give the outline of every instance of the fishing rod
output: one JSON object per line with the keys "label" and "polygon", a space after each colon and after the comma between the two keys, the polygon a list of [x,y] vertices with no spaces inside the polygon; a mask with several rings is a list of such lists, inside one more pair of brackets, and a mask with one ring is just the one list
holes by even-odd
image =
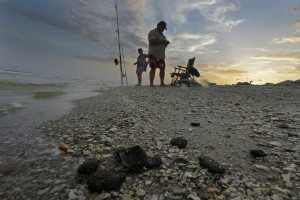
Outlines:
{"label": "fishing rod", "polygon": [[[125,71],[125,73],[123,73],[123,63],[124,61],[122,59],[122,55],[123,51],[121,47],[120,33],[119,26],[118,8],[117,4],[117,0],[115,0],[116,15],[117,21],[117,31],[116,31],[118,35],[118,40],[119,56],[119,62],[117,58],[116,57],[114,61],[116,65],[120,64],[121,83],[121,86],[125,85],[123,83],[123,78],[126,77],[126,83],[128,87],[128,85],[126,72],[126,68]],[[124,54],[123,57],[124,59]]]}

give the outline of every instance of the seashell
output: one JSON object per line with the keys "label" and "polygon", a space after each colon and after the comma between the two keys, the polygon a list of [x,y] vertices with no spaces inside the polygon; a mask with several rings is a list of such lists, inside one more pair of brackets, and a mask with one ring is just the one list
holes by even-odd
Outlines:
{"label": "seashell", "polygon": [[60,143],[58,147],[59,149],[65,152],[69,151],[68,150],[68,146],[66,144],[62,143]]}
{"label": "seashell", "polygon": [[119,153],[120,157],[123,164],[127,167],[133,170],[142,170],[148,163],[148,158],[146,153],[145,152],[140,146],[137,145],[120,152]]}

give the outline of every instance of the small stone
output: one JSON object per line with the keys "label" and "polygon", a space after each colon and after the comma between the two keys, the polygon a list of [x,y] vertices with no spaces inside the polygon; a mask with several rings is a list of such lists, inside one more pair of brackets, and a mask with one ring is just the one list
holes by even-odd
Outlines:
{"label": "small stone", "polygon": [[253,182],[248,182],[244,184],[247,186],[247,187],[252,189],[254,186]]}
{"label": "small stone", "polygon": [[3,174],[3,175],[7,175],[14,171],[20,166],[21,162],[19,161],[14,161],[9,163],[3,164],[0,162],[0,175]]}
{"label": "small stone", "polygon": [[88,188],[90,191],[91,192],[102,192],[103,190],[108,191],[120,188],[122,184],[125,180],[126,178],[126,174],[120,173],[115,173],[103,171],[103,172],[100,173],[96,175],[89,177],[89,179],[87,181]]}
{"label": "small stone", "polygon": [[206,189],[208,193],[215,193],[219,191],[215,188],[208,188]]}
{"label": "small stone", "polygon": [[247,189],[247,196],[252,196],[253,194],[253,192],[249,189]]}
{"label": "small stone", "polygon": [[241,181],[237,179],[234,179],[236,180],[232,180],[234,181],[232,182],[234,186],[238,187],[241,183]]}
{"label": "small stone", "polygon": [[289,181],[287,182],[286,182],[285,186],[289,188],[292,188],[293,186],[293,184]]}
{"label": "small stone", "polygon": [[274,195],[270,198],[273,200],[283,200],[283,198],[277,195]]}
{"label": "small stone", "polygon": [[72,199],[70,200],[75,199],[77,198],[77,195],[76,195],[74,190],[70,190],[69,194],[68,195],[69,199]]}
{"label": "small stone", "polygon": [[290,180],[290,174],[282,174],[283,181],[285,182],[289,182]]}
{"label": "small stone", "polygon": [[204,199],[208,199],[209,197],[209,193],[205,190],[203,186],[200,186],[198,192],[198,194],[199,198]]}
{"label": "small stone", "polygon": [[272,187],[273,190],[281,194],[286,195],[287,195],[287,191],[277,186],[276,187]]}
{"label": "small stone", "polygon": [[111,194],[109,193],[102,193],[98,195],[97,195],[95,199],[93,200],[102,200],[107,199],[111,197]]}
{"label": "small stone", "polygon": [[188,197],[188,199],[197,200],[201,200],[199,197],[195,196],[193,195],[195,194],[190,194],[186,197]]}
{"label": "small stone", "polygon": [[235,197],[230,199],[231,200],[241,200],[241,197],[239,196]]}
{"label": "small stone", "polygon": [[44,194],[48,192],[50,189],[51,188],[46,188],[42,190],[41,190],[37,193],[39,196]]}
{"label": "small stone", "polygon": [[250,153],[253,157],[264,157],[268,155],[265,153],[266,152],[260,149],[252,149],[251,148]]}
{"label": "small stone", "polygon": [[186,172],[183,174],[183,178],[195,178],[193,174],[190,172]]}
{"label": "small stone", "polygon": [[269,172],[270,170],[268,167],[256,164],[254,166],[258,169]]}
{"label": "small stone", "polygon": [[231,138],[231,135],[229,133],[225,133],[224,136],[228,138]]}
{"label": "small stone", "polygon": [[282,146],[280,142],[275,141],[268,143],[273,146],[280,147]]}
{"label": "small stone", "polygon": [[200,126],[200,123],[196,122],[191,122],[191,126]]}
{"label": "small stone", "polygon": [[253,191],[255,194],[259,196],[260,194],[261,196],[261,192],[260,188],[254,188]]}
{"label": "small stone", "polygon": [[176,185],[173,187],[173,193],[177,195],[180,194],[182,194],[182,190],[180,186]]}
{"label": "small stone", "polygon": [[144,182],[146,183],[144,184],[148,186],[152,184],[152,181],[147,180]]}
{"label": "small stone", "polygon": [[199,156],[199,162],[202,167],[207,168],[209,172],[214,173],[224,174],[226,170],[225,169],[223,166],[216,161],[206,156]]}
{"label": "small stone", "polygon": [[113,127],[114,128],[110,128],[109,131],[112,132],[117,132],[119,130],[117,128]]}
{"label": "small stone", "polygon": [[152,158],[148,158],[148,162],[146,166],[149,170],[150,169],[156,168],[162,165],[163,163],[161,157],[158,155],[153,156]]}
{"label": "small stone", "polygon": [[289,127],[290,126],[284,123],[281,124],[277,127],[284,129],[288,129]]}
{"label": "small stone", "polygon": [[170,145],[175,146],[177,146],[179,149],[184,148],[185,148],[187,144],[187,140],[185,138],[181,137],[176,137],[178,138],[174,138],[170,141]]}
{"label": "small stone", "polygon": [[90,159],[92,160],[88,160],[86,161],[78,167],[78,173],[85,174],[87,174],[95,172],[97,169],[99,164],[98,160],[94,159]]}
{"label": "small stone", "polygon": [[142,189],[138,189],[137,191],[137,195],[138,197],[142,197],[146,195],[146,192]]}
{"label": "small stone", "polygon": [[86,200],[86,197],[82,195],[78,195],[80,196],[77,196],[77,200]]}

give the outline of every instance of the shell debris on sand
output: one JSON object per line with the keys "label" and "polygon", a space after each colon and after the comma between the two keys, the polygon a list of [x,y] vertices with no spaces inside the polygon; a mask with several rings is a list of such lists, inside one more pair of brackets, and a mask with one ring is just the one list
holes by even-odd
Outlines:
{"label": "shell debris on sand", "polygon": [[[145,87],[138,88],[130,87],[112,88],[98,96],[77,101],[73,112],[57,120],[49,122],[43,125],[43,133],[53,138],[57,141],[65,141],[73,152],[58,156],[59,162],[50,166],[37,166],[32,163],[25,164],[22,170],[30,173],[36,182],[15,183],[6,178],[1,181],[0,197],[5,197],[14,192],[24,199],[30,199],[33,195],[41,195],[46,199],[67,199],[69,193],[72,198],[93,199],[101,194],[91,194],[89,190],[106,194],[101,196],[113,199],[225,199],[292,199],[296,200],[300,198],[299,137],[300,112],[298,107],[300,92],[299,88],[291,87],[287,90],[280,87],[254,86],[220,86],[207,88],[191,87],[183,90],[176,87],[155,88]],[[129,173],[124,169],[115,167],[113,151],[118,148],[134,146],[138,144],[151,159],[157,154],[161,161],[159,167],[152,169],[143,169],[138,172],[116,179],[115,187],[107,187],[108,179],[97,179],[101,176],[96,172],[118,168],[118,173]],[[101,159],[97,170],[89,180],[89,187],[84,183],[74,183],[74,177],[79,164],[83,161],[94,157],[99,154]],[[209,172],[207,168],[201,166],[198,159],[201,154],[213,159],[226,168],[224,174],[216,174]],[[170,145],[171,138],[183,137],[189,142],[183,149]],[[255,158],[249,153],[251,149],[263,149],[267,156]],[[189,131],[192,122],[199,122],[201,126],[193,126],[193,130]],[[288,97],[278,103],[276,96]],[[279,124],[287,124],[288,128],[279,128]],[[28,180],[25,173],[22,180]],[[13,183],[14,189],[10,187]]]}

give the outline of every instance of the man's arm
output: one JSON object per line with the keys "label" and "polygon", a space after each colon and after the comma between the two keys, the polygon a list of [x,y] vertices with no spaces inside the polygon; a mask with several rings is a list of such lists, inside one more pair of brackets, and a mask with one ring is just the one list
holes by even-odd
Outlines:
{"label": "man's arm", "polygon": [[149,44],[152,45],[159,45],[164,44],[168,45],[169,43],[170,42],[166,40],[154,39],[149,39]]}

